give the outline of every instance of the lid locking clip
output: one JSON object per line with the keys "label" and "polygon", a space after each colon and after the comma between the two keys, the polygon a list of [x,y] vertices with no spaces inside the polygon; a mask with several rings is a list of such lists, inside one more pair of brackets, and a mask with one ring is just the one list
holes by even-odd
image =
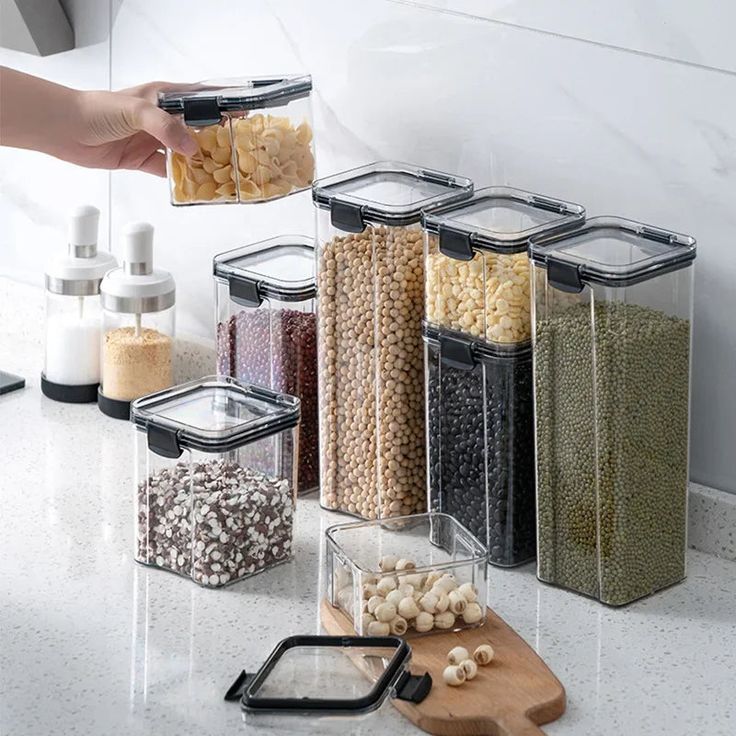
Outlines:
{"label": "lid locking clip", "polygon": [[351,203],[336,200],[331,203],[330,210],[331,224],[336,228],[346,232],[357,233],[363,232],[365,225],[361,206]]}
{"label": "lid locking clip", "polygon": [[581,279],[579,265],[561,261],[551,255],[547,259],[547,275],[549,283],[559,290],[569,293],[578,293],[582,291],[584,285]]}
{"label": "lid locking clip", "polygon": [[258,282],[250,279],[229,279],[229,294],[231,299],[242,306],[255,308],[261,306],[262,300]]}
{"label": "lid locking clip", "polygon": [[451,336],[439,336],[440,358],[442,363],[459,370],[470,371],[476,366],[476,360],[473,354],[471,341]]}
{"label": "lid locking clip", "polygon": [[444,255],[457,260],[468,261],[472,260],[475,255],[473,251],[470,234],[466,232],[461,231],[450,228],[444,225],[440,225],[438,230],[439,246],[440,252]]}
{"label": "lid locking clip", "polygon": [[230,687],[224,696],[224,700],[230,702],[241,699],[245,690],[254,679],[255,675],[247,673],[245,670],[242,670]]}
{"label": "lid locking clip", "polygon": [[413,675],[406,669],[399,677],[395,686],[395,695],[397,699],[417,704],[423,702],[430,692],[432,687],[432,677],[427,671],[422,675]]}
{"label": "lid locking clip", "polygon": [[222,118],[222,116],[217,99],[213,98],[192,98],[183,100],[183,118],[186,125],[192,127],[204,127],[219,124]]}
{"label": "lid locking clip", "polygon": [[171,459],[175,459],[180,457],[183,451],[180,445],[179,440],[178,431],[173,429],[152,424],[149,424],[147,428],[147,442],[149,450],[160,456]]}

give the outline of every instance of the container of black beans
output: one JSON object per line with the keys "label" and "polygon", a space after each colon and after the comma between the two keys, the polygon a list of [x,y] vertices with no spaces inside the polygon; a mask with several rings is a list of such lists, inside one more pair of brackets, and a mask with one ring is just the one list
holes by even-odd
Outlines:
{"label": "container of black beans", "polygon": [[532,377],[530,271],[527,252],[530,236],[568,231],[584,220],[584,209],[578,205],[507,187],[488,187],[459,203],[426,209],[423,215],[425,272],[425,321],[424,326],[428,436],[428,492],[431,510],[452,514],[489,549],[489,562],[501,566],[514,566],[534,559],[536,546],[534,483],[534,451]]}
{"label": "container of black beans", "polygon": [[134,424],[137,450],[135,507],[136,533],[134,554],[136,561],[188,577],[203,587],[214,588],[232,584],[292,558],[296,477],[296,438],[299,420],[299,399],[223,377],[207,377],[141,398],[131,405],[131,418]]}
{"label": "container of black beans", "polygon": [[223,253],[215,257],[213,267],[216,289],[216,338],[218,374],[298,397],[301,402],[301,420],[298,451],[298,493],[302,495],[316,490],[319,485],[319,459],[317,381],[316,294],[314,240],[305,236],[287,234]]}
{"label": "container of black beans", "polygon": [[518,565],[534,559],[536,546],[534,482],[534,450],[531,345],[527,343],[520,346],[494,346],[482,340],[471,340],[454,331],[437,328],[424,324],[428,441],[428,488],[430,510],[450,514],[470,530],[488,549],[490,563],[500,566]]}

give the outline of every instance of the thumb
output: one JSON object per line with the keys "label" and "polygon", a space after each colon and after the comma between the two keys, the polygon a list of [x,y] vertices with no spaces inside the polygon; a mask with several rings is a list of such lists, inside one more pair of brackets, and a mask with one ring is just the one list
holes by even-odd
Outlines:
{"label": "thumb", "polygon": [[164,146],[187,156],[193,156],[198,150],[198,146],[186,127],[179,119],[150,103],[142,102],[137,108],[135,117],[138,128],[148,133],[161,142]]}

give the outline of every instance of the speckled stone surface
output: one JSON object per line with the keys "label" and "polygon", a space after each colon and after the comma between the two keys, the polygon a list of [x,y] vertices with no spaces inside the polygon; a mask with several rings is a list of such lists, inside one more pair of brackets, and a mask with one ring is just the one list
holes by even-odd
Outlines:
{"label": "speckled stone surface", "polygon": [[[37,333],[0,318],[0,367],[26,376],[28,388],[0,397],[0,492],[3,526],[0,578],[0,733],[15,736],[77,735],[90,736],[220,736],[246,732],[237,705],[223,703],[222,696],[237,672],[257,666],[281,638],[293,633],[317,633],[323,528],[344,518],[321,510],[314,498],[299,501],[295,561],[223,590],[206,590],[172,574],[140,566],[133,561],[133,442],[131,425],[102,416],[95,407],[56,404],[41,395],[38,383],[42,352]],[[544,728],[549,735],[596,736],[732,736],[736,731],[734,658],[736,637],[736,563],[691,550],[686,582],[623,609],[609,609],[587,599],[537,582],[532,565],[509,571],[490,569],[489,602],[547,661],[567,688],[569,708],[561,720]],[[342,733],[409,735],[419,732],[388,706],[357,727],[342,725]],[[288,728],[271,734],[325,733],[323,726],[297,718]],[[0,279],[0,313],[5,314],[9,292]]]}

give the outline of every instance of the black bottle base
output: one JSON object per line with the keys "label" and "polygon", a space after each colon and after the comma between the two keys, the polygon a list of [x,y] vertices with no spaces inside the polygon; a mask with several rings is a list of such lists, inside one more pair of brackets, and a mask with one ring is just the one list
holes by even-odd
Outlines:
{"label": "black bottle base", "polygon": [[96,396],[98,407],[104,414],[113,418],[124,420],[130,420],[130,401],[118,400],[112,399],[105,396],[99,389]]}
{"label": "black bottle base", "polygon": [[93,403],[97,400],[99,384],[98,383],[82,385],[70,385],[55,383],[47,380],[42,372],[41,377],[41,385],[42,393],[47,397],[55,401],[67,403]]}

